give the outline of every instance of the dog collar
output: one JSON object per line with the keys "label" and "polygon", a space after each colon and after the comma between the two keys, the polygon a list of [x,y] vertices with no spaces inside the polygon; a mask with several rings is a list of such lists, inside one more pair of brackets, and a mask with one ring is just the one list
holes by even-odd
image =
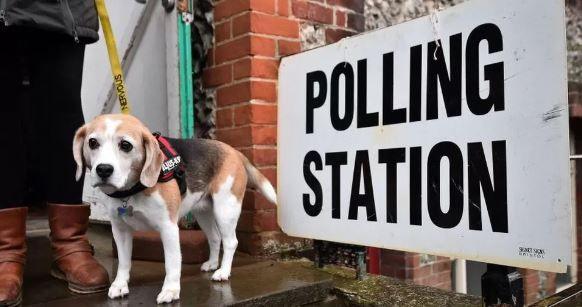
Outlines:
{"label": "dog collar", "polygon": [[[164,156],[164,159],[158,180],[158,182],[166,182],[176,178],[181,194],[186,193],[187,187],[185,177],[185,168],[182,160],[180,156],[171,145],[166,138],[165,138],[158,132],[154,132],[153,134],[158,142],[160,148]],[[136,194],[148,188],[139,182],[128,190],[117,191],[113,193],[107,194],[109,197],[116,198],[126,198]]]}

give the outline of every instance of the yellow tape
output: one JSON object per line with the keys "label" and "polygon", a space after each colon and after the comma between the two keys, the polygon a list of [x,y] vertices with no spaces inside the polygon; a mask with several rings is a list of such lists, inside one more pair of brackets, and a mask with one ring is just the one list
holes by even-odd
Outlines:
{"label": "yellow tape", "polygon": [[121,112],[125,114],[130,114],[131,110],[129,102],[127,98],[127,93],[117,49],[114,36],[110,22],[108,13],[105,5],[104,0],[95,0],[96,9],[98,13],[105,39],[108,51],[109,59],[114,80],[114,84],[120,104]]}

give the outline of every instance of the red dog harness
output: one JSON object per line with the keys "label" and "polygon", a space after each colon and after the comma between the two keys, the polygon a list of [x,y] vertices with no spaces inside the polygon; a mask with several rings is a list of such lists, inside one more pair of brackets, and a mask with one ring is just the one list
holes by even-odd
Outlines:
{"label": "red dog harness", "polygon": [[[184,164],[180,156],[167,140],[158,132],[153,133],[164,156],[164,159],[158,179],[158,182],[166,182],[176,178],[181,194],[186,193],[187,187],[185,176],[185,169]],[[125,198],[138,193],[146,189],[144,185],[139,182],[129,190],[119,191],[106,195],[115,198]]]}

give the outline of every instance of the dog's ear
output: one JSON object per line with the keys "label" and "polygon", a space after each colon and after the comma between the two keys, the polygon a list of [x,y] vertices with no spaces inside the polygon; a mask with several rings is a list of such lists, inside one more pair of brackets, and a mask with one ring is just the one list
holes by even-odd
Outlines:
{"label": "dog's ear", "polygon": [[87,129],[87,125],[84,125],[78,129],[75,134],[73,142],[73,155],[77,166],[76,173],[76,180],[79,181],[85,169],[84,157],[83,152],[83,148]]}
{"label": "dog's ear", "polygon": [[149,187],[154,186],[157,182],[160,172],[164,158],[163,154],[159,147],[158,143],[155,137],[148,131],[144,131],[142,134],[143,142],[145,150],[145,161],[141,173],[140,177],[140,181],[144,186]]}

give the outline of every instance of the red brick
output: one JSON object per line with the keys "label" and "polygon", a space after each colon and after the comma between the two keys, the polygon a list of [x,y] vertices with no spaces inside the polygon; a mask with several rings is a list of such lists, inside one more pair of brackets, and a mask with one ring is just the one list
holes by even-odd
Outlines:
{"label": "red brick", "polygon": [[277,169],[274,167],[260,167],[259,170],[271,183],[273,186],[277,186]]}
{"label": "red brick", "polygon": [[343,38],[356,34],[355,32],[348,31],[340,29],[326,29],[326,43],[333,43],[338,41],[342,39]]}
{"label": "red brick", "polygon": [[255,12],[251,12],[237,17],[233,21],[233,36],[237,36],[249,32],[263,34],[274,35],[295,38],[299,38],[299,25],[297,21],[289,19],[285,17],[274,16]]}
{"label": "red brick", "polygon": [[249,101],[252,99],[262,100],[268,102],[276,102],[277,97],[276,88],[276,82],[260,81],[245,81],[230,86],[222,87],[217,90],[217,104],[219,107]]}
{"label": "red brick", "polygon": [[406,279],[407,275],[406,273],[407,273],[405,269],[399,268],[401,269],[396,269],[394,270],[394,274],[392,276],[396,278],[402,279],[402,280]]}
{"label": "red brick", "polygon": [[252,210],[254,211],[243,210],[239,219],[237,227],[237,230],[245,232],[253,232],[274,231],[279,230],[277,222],[276,210],[272,209],[270,210]]}
{"label": "red brick", "polygon": [[275,205],[269,202],[263,195],[256,191],[248,190],[247,191],[243,200],[243,210],[255,210],[272,209]]}
{"label": "red brick", "polygon": [[333,24],[333,10],[320,5],[302,0],[292,0],[292,11],[295,17],[321,23],[329,24]]}
{"label": "red brick", "polygon": [[246,81],[248,82],[244,82],[217,89],[217,105],[220,107],[229,105],[237,103],[249,101],[251,98],[251,89],[250,82]]}
{"label": "red brick", "polygon": [[259,81],[251,81],[251,99],[257,99],[262,100],[268,102],[277,102],[277,91],[275,82]]}
{"label": "red brick", "polygon": [[437,276],[438,276],[438,283],[443,284],[445,284],[451,281],[451,272],[450,270],[448,271],[439,273]]}
{"label": "red brick", "polygon": [[388,265],[381,264],[380,269],[380,274],[384,276],[395,277],[396,273],[396,269],[395,269],[390,266],[386,266]]}
{"label": "red brick", "polygon": [[275,60],[265,59],[249,58],[245,58],[235,63],[233,67],[234,75],[234,79],[239,79],[249,77],[253,77],[269,79],[277,79],[279,61]]}
{"label": "red brick", "polygon": [[342,27],[346,27],[346,13],[341,11],[336,11],[336,19],[335,24],[338,26]]}
{"label": "red brick", "polygon": [[406,267],[411,267],[409,268],[418,267],[420,264],[420,258],[418,254],[410,254],[412,255],[407,255],[405,258],[406,263]]}
{"label": "red brick", "polygon": [[404,267],[405,263],[405,256],[402,254],[392,254],[394,253],[385,252],[385,250],[383,250],[381,254],[381,260],[383,264],[390,265],[394,267]]}
{"label": "red brick", "polygon": [[355,11],[359,13],[363,13],[364,11],[364,0],[326,0],[328,5],[336,6],[340,6]]}
{"label": "red brick", "polygon": [[415,279],[416,278],[417,278],[429,275],[430,273],[431,275],[432,270],[430,265],[426,265],[421,267],[416,267],[412,269],[412,273]]}
{"label": "red brick", "polygon": [[270,126],[258,125],[252,127],[252,139],[253,145],[276,145],[277,137],[277,127],[274,125]]}
{"label": "red brick", "polygon": [[217,43],[219,43],[223,41],[231,38],[231,23],[230,21],[226,21],[215,26],[215,38]]}
{"label": "red brick", "polygon": [[275,40],[268,38],[253,36],[251,36],[251,41],[250,39],[251,47],[251,54],[254,55],[260,55],[274,57],[275,55]]}
{"label": "red brick", "polygon": [[363,15],[359,14],[348,14],[347,23],[347,27],[357,31],[358,32],[363,32],[365,29],[365,19]]}
{"label": "red brick", "polygon": [[215,134],[217,139],[225,143],[235,147],[242,146],[248,146],[252,145],[252,138],[251,129],[250,125],[245,127],[239,127],[227,129],[217,129]]}
{"label": "red brick", "polygon": [[277,11],[278,15],[283,16],[289,16],[289,0],[276,0],[278,1],[277,6]]}
{"label": "red brick", "polygon": [[224,128],[233,127],[234,123],[233,108],[224,108],[222,109],[218,109],[216,112],[216,124],[217,128]]}
{"label": "red brick", "polygon": [[263,125],[255,125],[253,126],[245,126],[232,128],[218,129],[216,132],[217,139],[226,143],[234,147],[242,147],[254,145],[276,145],[277,135],[277,130],[275,125],[271,125],[267,126]]}
{"label": "red brick", "polygon": [[241,12],[246,11],[250,9],[250,4],[249,0],[222,0],[224,1],[217,2],[214,6],[214,20],[219,21],[225,18],[232,16]]}
{"label": "red brick", "polygon": [[247,148],[243,148],[238,150],[245,155],[253,165],[258,166],[272,166],[276,165],[277,161],[277,149],[274,147],[251,147]]}
{"label": "red brick", "polygon": [[262,12],[270,14],[274,14],[275,12],[275,0],[250,0],[250,4],[251,10],[256,11]]}
{"label": "red brick", "polygon": [[216,64],[220,64],[232,60],[244,57],[245,56],[252,55],[275,56],[275,42],[273,39],[251,35],[246,35],[216,47],[215,56],[215,60]]}
{"label": "red brick", "polygon": [[296,41],[280,40],[278,40],[278,55],[280,56],[284,56],[292,54],[298,53],[301,51],[301,47],[300,42]]}
{"label": "red brick", "polygon": [[235,80],[253,76],[252,75],[252,67],[251,63],[253,58],[245,58],[240,60],[233,64],[233,76]]}
{"label": "red brick", "polygon": [[451,261],[449,260],[445,261],[443,261],[433,264],[433,272],[435,273],[446,272],[450,272],[451,270]]}
{"label": "red brick", "polygon": [[227,61],[243,57],[251,54],[251,36],[245,36],[223,44],[216,47],[215,56],[215,60],[216,64],[220,64]]}
{"label": "red brick", "polygon": [[251,20],[250,15],[251,17],[251,12],[248,12],[233,19],[232,23],[234,24],[232,25],[233,31],[233,37],[237,37],[237,36],[251,32],[250,30]]}
{"label": "red brick", "polygon": [[253,164],[259,166],[276,165],[277,163],[277,149],[275,148],[254,148],[253,151],[253,161],[252,159]]}
{"label": "red brick", "polygon": [[274,104],[267,105],[259,104],[248,104],[236,107],[234,111],[234,121],[237,126],[249,124],[276,124],[277,120],[277,106]]}
{"label": "red brick", "polygon": [[203,74],[203,78],[204,86],[208,88],[209,87],[214,87],[228,83],[232,81],[232,65],[227,64],[225,65],[217,66],[209,68],[204,70]]}

